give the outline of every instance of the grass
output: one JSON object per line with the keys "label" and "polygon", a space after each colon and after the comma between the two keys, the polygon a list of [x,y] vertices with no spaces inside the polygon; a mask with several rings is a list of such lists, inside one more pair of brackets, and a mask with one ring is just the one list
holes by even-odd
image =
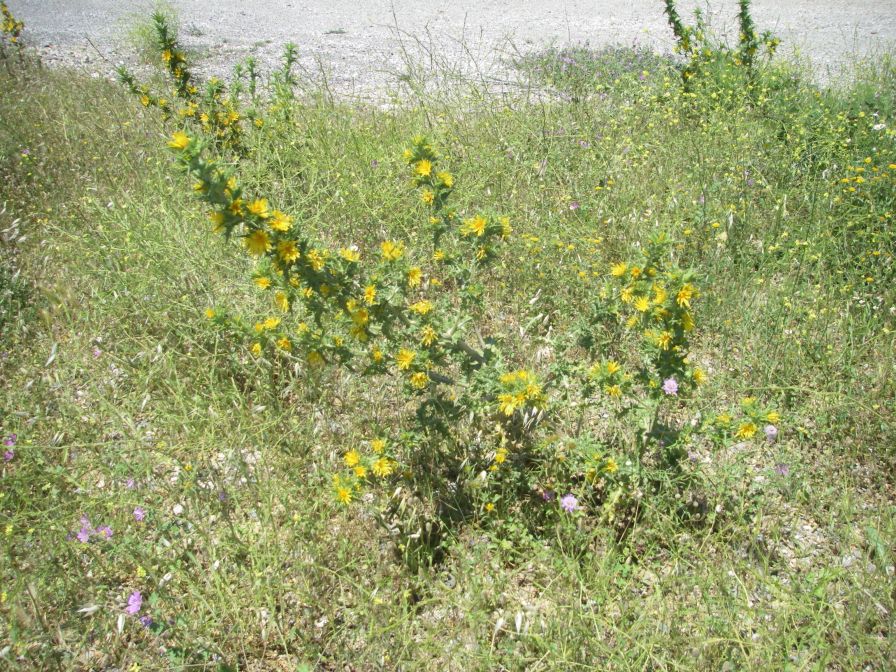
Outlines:
{"label": "grass", "polygon": [[[208,236],[208,225],[165,150],[166,126],[114,84],[31,67],[0,75],[0,231],[16,231],[3,239],[0,281],[0,434],[17,434],[14,456],[2,468],[0,568],[2,659],[10,669],[509,669],[887,669],[894,655],[894,368],[893,214],[896,179],[892,108],[896,77],[890,60],[864,70],[854,86],[821,91],[784,67],[765,74],[762,106],[721,89],[688,98],[663,62],[630,68],[638,55],[613,53],[594,58],[569,95],[458,98],[455,92],[387,110],[339,103],[324,95],[297,103],[291,124],[270,123],[254,134],[242,177],[331,243],[369,246],[388,236],[413,242],[424,214],[409,186],[401,153],[411,136],[427,131],[457,177],[459,208],[480,202],[510,215],[517,235],[489,285],[483,334],[510,342],[523,360],[542,350],[547,329],[563,331],[588,304],[598,274],[660,229],[681,240],[679,257],[705,276],[695,356],[712,375],[696,404],[706,414],[751,393],[776,404],[784,415],[779,442],[700,451],[706,480],[688,505],[704,512],[703,523],[684,523],[665,502],[652,503],[623,540],[599,522],[535,538],[513,521],[478,520],[456,531],[439,566],[415,574],[404,570],[362,507],[342,508],[329,496],[329,478],[345,450],[400,413],[400,400],[387,382],[358,381],[337,368],[275,385],[265,368],[203,320],[207,305],[257,310],[258,298],[244,287],[250,266],[236,246]],[[111,539],[82,544],[72,538],[83,516],[114,531]],[[139,588],[152,628],[123,615],[128,595]],[[535,317],[541,327],[521,333]]]}

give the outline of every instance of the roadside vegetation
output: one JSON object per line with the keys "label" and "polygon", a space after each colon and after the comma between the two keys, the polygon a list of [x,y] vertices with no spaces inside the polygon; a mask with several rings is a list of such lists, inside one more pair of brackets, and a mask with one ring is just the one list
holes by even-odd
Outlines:
{"label": "roadside vegetation", "polygon": [[4,4],[0,78],[0,536],[0,658],[8,669],[229,670],[849,669],[888,670],[896,650],[894,358],[896,321],[893,215],[896,210],[896,62],[888,55],[858,66],[851,80],[820,88],[800,69],[776,58],[777,39],[756,29],[742,0],[738,44],[719,44],[697,15],[692,26],[668,0],[665,9],[679,49],[668,57],[631,49],[556,48],[519,59],[517,93],[488,94],[476,83],[447,90],[412,81],[407,102],[387,108],[340,101],[296,75],[297,48],[286,44],[281,68],[267,74],[250,60],[222,79],[197,79],[168,9],[133,33],[157,71],[148,78],[122,69],[116,83],[43,68],[27,49],[27,31]]}

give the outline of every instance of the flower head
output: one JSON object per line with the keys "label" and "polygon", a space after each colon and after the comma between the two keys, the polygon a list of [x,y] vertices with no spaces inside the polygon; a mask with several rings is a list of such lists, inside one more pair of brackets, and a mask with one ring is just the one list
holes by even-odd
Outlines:
{"label": "flower head", "polygon": [[669,378],[664,381],[662,387],[663,392],[667,395],[677,395],[679,387],[677,381],[673,378]]}
{"label": "flower head", "polygon": [[133,511],[133,515],[136,521],[140,522],[144,520],[145,516],[145,510],[141,507],[137,506]]}
{"label": "flower head", "polygon": [[142,595],[140,591],[134,591],[129,597],[125,611],[131,615],[136,615],[142,609]]}
{"label": "flower head", "polygon": [[769,443],[774,443],[778,436],[778,431],[777,427],[771,424],[769,424],[764,427],[764,431],[766,438]]}
{"label": "flower head", "polygon": [[566,512],[571,513],[579,509],[578,501],[576,497],[571,494],[566,494],[560,501],[560,505]]}

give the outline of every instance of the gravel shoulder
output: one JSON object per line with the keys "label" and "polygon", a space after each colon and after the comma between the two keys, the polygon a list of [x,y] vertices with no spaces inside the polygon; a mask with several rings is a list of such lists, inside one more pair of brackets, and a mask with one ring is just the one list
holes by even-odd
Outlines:
{"label": "gravel shoulder", "polygon": [[[588,41],[592,46],[641,44],[666,53],[674,45],[659,0],[504,0],[413,2],[406,0],[284,0],[168,0],[182,21],[182,39],[199,56],[198,69],[204,74],[227,75],[235,63],[252,54],[268,67],[275,64],[286,41],[299,45],[302,67],[315,72],[324,64],[330,87],[339,94],[378,98],[394,86],[405,67],[406,52],[465,74],[476,73],[499,77],[509,56],[549,46]],[[753,14],[759,30],[772,29],[782,40],[784,52],[808,61],[817,80],[827,82],[839,76],[853,59],[873,57],[896,44],[896,0],[755,0]],[[75,65],[95,76],[107,76],[118,63],[135,63],[134,50],[126,38],[132,26],[153,9],[150,0],[9,0],[12,11],[26,22],[26,34],[49,65]],[[736,0],[713,0],[709,14],[711,25],[720,33],[736,39]],[[687,17],[698,2],[681,2],[680,12]]]}

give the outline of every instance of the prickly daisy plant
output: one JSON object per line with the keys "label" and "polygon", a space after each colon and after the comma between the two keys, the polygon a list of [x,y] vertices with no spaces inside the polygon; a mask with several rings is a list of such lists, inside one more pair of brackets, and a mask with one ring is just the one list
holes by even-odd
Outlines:
{"label": "prickly daisy plant", "polygon": [[[425,212],[415,244],[390,237],[365,246],[361,240],[327,244],[301,217],[241,183],[239,153],[224,161],[220,130],[181,113],[183,128],[172,135],[169,146],[207,212],[211,231],[237,241],[254,262],[250,282],[268,310],[246,316],[218,306],[207,309],[208,320],[238,341],[261,366],[279,374],[274,379],[316,378],[325,367],[339,366],[358,378],[379,377],[401,401],[393,417],[371,419],[369,436],[344,447],[340,467],[331,476],[332,497],[343,506],[366,506],[394,542],[397,554],[412,569],[438,560],[446,533],[468,520],[515,520],[535,534],[549,525],[611,524],[623,533],[644,510],[644,496],[692,486],[695,467],[680,460],[701,431],[720,438],[757,439],[764,434],[743,421],[726,437],[722,421],[689,422],[688,403],[707,375],[691,362],[691,343],[701,291],[697,272],[677,265],[674,241],[660,234],[629,258],[612,263],[591,304],[568,333],[544,335],[541,347],[551,356],[536,359],[503,339],[484,333],[483,296],[492,265],[513,237],[509,218],[486,209],[458,210],[453,204],[458,181],[426,137],[416,137],[404,154],[411,185]],[[170,51],[177,96],[191,96],[192,78],[169,35],[159,43]],[[772,409],[761,410],[769,425],[778,417]]]}

